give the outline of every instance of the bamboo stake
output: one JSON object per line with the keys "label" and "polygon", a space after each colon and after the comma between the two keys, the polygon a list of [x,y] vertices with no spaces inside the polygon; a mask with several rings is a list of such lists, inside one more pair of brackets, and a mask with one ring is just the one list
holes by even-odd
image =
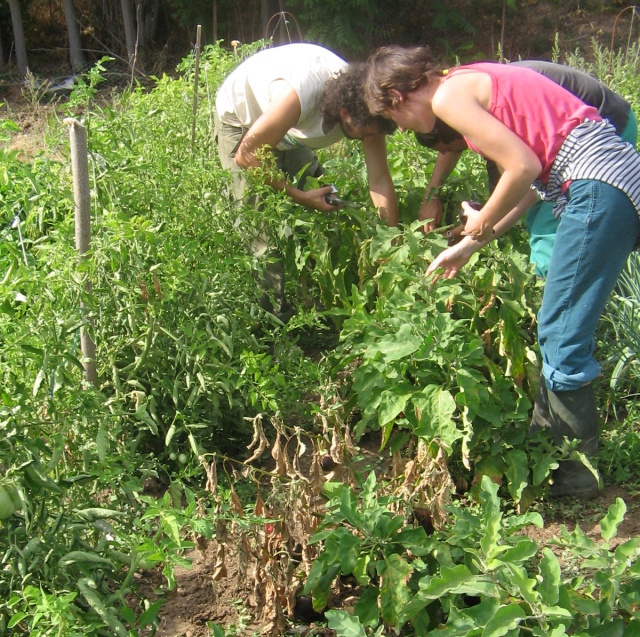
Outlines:
{"label": "bamboo stake", "polygon": [[[87,140],[86,128],[74,118],[65,118],[64,123],[69,126],[70,136],[71,157],[74,191],[75,215],[75,244],[79,254],[79,260],[83,260],[90,247],[91,234],[90,221],[90,208],[91,204],[89,182]],[[84,326],[80,332],[80,341],[86,380],[97,387],[98,380],[96,368],[96,346],[87,330]],[[86,276],[85,285],[85,290],[89,295],[92,289],[90,278]],[[88,324],[92,322],[89,317]]]}
{"label": "bamboo stake", "polygon": [[193,111],[192,132],[192,155],[195,151],[196,123],[197,100],[198,92],[199,61],[200,59],[201,35],[201,25],[197,25],[197,31],[195,51],[195,60],[194,83]]}

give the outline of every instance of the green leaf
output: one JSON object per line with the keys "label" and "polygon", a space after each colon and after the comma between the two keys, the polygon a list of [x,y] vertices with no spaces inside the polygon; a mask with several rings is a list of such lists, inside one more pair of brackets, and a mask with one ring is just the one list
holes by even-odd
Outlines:
{"label": "green leaf", "polygon": [[480,603],[468,608],[459,609],[452,605],[447,623],[447,629],[451,629],[451,635],[463,637],[468,635],[469,637],[481,634],[482,629],[495,615],[500,605],[498,599],[489,598],[480,600]]}
{"label": "green leaf", "polygon": [[360,548],[361,542],[360,538],[347,532],[340,537],[337,554],[341,566],[341,570],[344,575],[353,573],[357,565],[360,552]]}
{"label": "green leaf", "polygon": [[351,615],[345,611],[336,610],[332,610],[325,613],[327,620],[329,629],[336,631],[336,634],[342,637],[366,637],[366,633],[364,628],[361,624],[359,618]]}
{"label": "green leaf", "polygon": [[153,420],[149,414],[147,410],[148,403],[143,403],[135,410],[135,417],[140,421],[148,425],[149,429],[151,430],[154,435],[158,436],[158,429],[156,424]]}
{"label": "green leaf", "polygon": [[401,326],[397,332],[386,336],[380,339],[377,343],[373,343],[368,346],[364,354],[364,360],[373,359],[380,354],[384,362],[388,364],[409,356],[420,348],[423,340],[414,334],[410,325],[405,324]]}
{"label": "green leaf", "polygon": [[532,607],[536,607],[540,602],[540,594],[535,590],[537,582],[534,578],[529,578],[526,569],[511,563],[506,563],[505,568],[511,575],[509,583],[514,586],[521,597]]}
{"label": "green leaf", "polygon": [[459,590],[462,585],[465,585],[476,578],[465,565],[460,564],[452,568],[444,567],[441,568],[441,576],[426,576],[421,579],[419,584],[421,596],[431,599],[437,599],[452,591]]}
{"label": "green leaf", "polygon": [[44,469],[40,463],[36,461],[33,461],[25,466],[25,475],[32,484],[38,487],[42,487],[57,493],[62,493],[63,489],[45,473]]}
{"label": "green leaf", "polygon": [[601,531],[601,536],[605,541],[609,541],[617,535],[617,529],[624,519],[627,508],[625,502],[620,498],[616,498],[616,500],[609,508],[606,516],[600,521]]}
{"label": "green leaf", "polygon": [[505,474],[508,480],[508,488],[510,493],[516,502],[520,500],[523,491],[528,484],[529,473],[528,464],[528,458],[526,453],[520,449],[511,449],[505,456],[505,461],[507,466]]}
{"label": "green leaf", "polygon": [[627,637],[627,633],[625,630],[625,622],[620,618],[615,618],[611,619],[607,618],[599,624],[590,625],[587,632],[590,637],[623,637],[623,635]]}
{"label": "green leaf", "polygon": [[18,612],[12,616],[7,625],[8,628],[12,628],[19,624],[23,619],[27,617],[27,613],[23,612]]}
{"label": "green leaf", "polygon": [[378,418],[380,426],[383,427],[387,424],[393,422],[400,413],[404,411],[407,403],[415,391],[413,387],[407,383],[401,383],[390,388],[382,392],[380,398],[380,404],[378,412]]}
{"label": "green leaf", "polygon": [[354,611],[363,626],[374,627],[378,625],[380,619],[378,609],[378,598],[379,592],[377,588],[372,586],[367,586],[361,593],[354,607]]}
{"label": "green leaf", "polygon": [[158,614],[160,610],[167,600],[162,598],[153,603],[138,617],[137,624],[139,627],[143,627],[150,626],[157,620]]}
{"label": "green leaf", "polygon": [[410,593],[406,584],[413,571],[412,567],[404,558],[397,554],[392,554],[379,564],[379,574],[381,578],[380,593],[380,610],[382,618],[389,625],[398,628],[398,617],[404,607],[410,599]]}
{"label": "green leaf", "polygon": [[538,550],[538,546],[536,542],[528,539],[520,539],[515,546],[508,548],[501,553],[499,559],[506,563],[521,563],[535,556]]}
{"label": "green leaf", "polygon": [[36,377],[32,391],[32,396],[35,397],[38,392],[40,387],[46,376],[46,372],[42,369],[40,369]]}
{"label": "green leaf", "polygon": [[498,487],[488,476],[484,475],[481,482],[481,489],[483,493],[481,506],[484,531],[480,544],[482,550],[487,559],[490,559],[497,555],[501,550],[498,544],[500,539],[501,524],[502,514],[500,510],[500,503],[497,493]]}
{"label": "green leaf", "polygon": [[180,537],[180,532],[182,527],[175,513],[168,511],[160,511],[160,517],[163,529],[167,534],[176,544],[180,545],[181,542]]}
{"label": "green leaf", "polygon": [[615,558],[619,561],[623,561],[630,560],[635,561],[638,553],[638,548],[640,545],[640,538],[633,538],[617,546],[615,550]]}
{"label": "green leaf", "polygon": [[424,528],[420,525],[415,527],[405,527],[395,536],[395,541],[408,551],[413,555],[420,557],[431,553],[433,549],[433,544],[429,539]]}
{"label": "green leaf", "polygon": [[437,385],[428,385],[420,392],[413,395],[411,399],[416,415],[412,418],[408,412],[407,416],[414,425],[414,434],[429,440],[436,439],[442,442],[450,450],[454,443],[462,437],[463,433],[459,431],[453,418],[457,408],[454,398],[449,391]]}
{"label": "green leaf", "polygon": [[213,633],[213,637],[225,637],[225,632],[224,630],[219,624],[215,623],[208,623],[207,626],[212,629]]}
{"label": "green leaf", "polygon": [[357,511],[358,504],[352,496],[352,494],[348,489],[344,489],[341,493],[340,500],[340,506],[339,510],[346,521],[358,530],[363,531],[365,530],[365,524],[363,516]]}
{"label": "green leaf", "polygon": [[535,449],[531,451],[531,457],[530,462],[532,469],[532,484],[535,486],[542,484],[544,480],[548,477],[553,469],[557,468],[558,462],[547,454],[539,450]]}
{"label": "green leaf", "polygon": [[359,584],[364,586],[368,585],[371,579],[368,572],[368,568],[371,561],[371,555],[369,554],[359,556],[358,560],[352,574],[355,576]]}
{"label": "green leaf", "polygon": [[108,434],[102,422],[99,426],[96,438],[96,446],[98,454],[99,459],[101,463],[105,463],[108,450],[109,452],[109,443]]}
{"label": "green leaf", "polygon": [[97,554],[84,551],[71,551],[59,559],[59,566],[64,567],[71,564],[82,563],[92,564],[111,569],[113,569],[113,564],[109,560],[98,555]]}
{"label": "green leaf", "polygon": [[124,626],[119,620],[115,609],[111,607],[107,607],[104,601],[98,592],[96,584],[94,580],[88,578],[84,578],[78,581],[78,587],[82,595],[93,609],[114,633],[118,637],[128,637],[129,633]]}
{"label": "green leaf", "polygon": [[[580,593],[570,588],[569,587],[566,591],[572,611],[580,613],[584,615],[589,615],[598,616],[600,609],[598,601],[581,595]],[[565,605],[563,602],[562,604],[563,608]]]}
{"label": "green leaf", "polygon": [[511,631],[517,629],[522,620],[526,618],[526,614],[521,606],[517,604],[511,604],[507,606],[502,606],[497,610],[495,614],[487,623],[482,633],[482,637],[501,637]]}
{"label": "green leaf", "polygon": [[559,562],[556,556],[550,549],[546,547],[542,549],[542,556],[539,568],[540,569],[541,581],[538,588],[543,603],[549,606],[555,606],[559,598],[559,589],[561,578],[561,570]]}

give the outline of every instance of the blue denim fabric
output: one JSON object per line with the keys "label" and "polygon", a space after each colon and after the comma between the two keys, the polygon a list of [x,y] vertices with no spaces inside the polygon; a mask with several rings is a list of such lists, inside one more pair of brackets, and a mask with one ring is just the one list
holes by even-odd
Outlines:
{"label": "blue denim fabric", "polygon": [[600,181],[580,180],[572,183],[567,192],[568,204],[561,217],[551,257],[542,304],[538,318],[538,335],[547,387],[553,391],[569,391],[577,389],[600,375],[600,367],[593,357],[595,346],[594,336],[599,319],[619,275],[640,234],[640,219],[636,210],[626,195],[616,188]]}
{"label": "blue denim fabric", "polygon": [[[535,265],[536,275],[542,278],[546,278],[559,220],[552,215],[553,206],[552,202],[539,201],[530,208],[526,215],[526,223],[530,238],[530,262]],[[622,139],[636,146],[638,134],[638,123],[635,114],[631,109],[627,124],[621,135]]]}

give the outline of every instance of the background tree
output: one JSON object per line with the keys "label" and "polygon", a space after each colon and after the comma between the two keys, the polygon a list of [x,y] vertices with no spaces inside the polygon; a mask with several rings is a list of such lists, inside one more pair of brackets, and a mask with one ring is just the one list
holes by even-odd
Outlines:
{"label": "background tree", "polygon": [[71,67],[74,72],[81,70],[85,65],[86,62],[80,38],[80,34],[73,4],[73,0],[62,0],[63,7],[66,21],[69,45],[69,56]]}
{"label": "background tree", "polygon": [[21,8],[19,0],[8,0],[10,9],[13,29],[14,41],[14,45],[16,56],[16,63],[19,73],[24,76],[28,73],[28,62],[26,44],[23,25]]}
{"label": "background tree", "polygon": [[123,21],[127,54],[127,60],[130,65],[134,64],[136,53],[136,32],[135,23],[131,0],[121,0],[122,17]]}
{"label": "background tree", "polygon": [[4,47],[2,39],[2,30],[0,27],[0,71],[5,69],[6,64],[5,61],[4,51]]}

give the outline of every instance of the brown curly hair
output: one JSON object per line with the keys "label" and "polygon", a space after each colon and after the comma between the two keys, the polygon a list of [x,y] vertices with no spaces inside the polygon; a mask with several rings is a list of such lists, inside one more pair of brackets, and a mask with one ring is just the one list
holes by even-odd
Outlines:
{"label": "brown curly hair", "polygon": [[355,63],[350,65],[335,77],[330,79],[325,83],[323,97],[321,101],[320,108],[325,128],[330,129],[341,123],[340,110],[345,107],[351,118],[351,122],[355,127],[362,128],[375,126],[382,134],[392,133],[397,127],[394,122],[379,115],[374,115],[370,113],[364,100],[364,82],[366,77],[367,67],[365,63]]}

